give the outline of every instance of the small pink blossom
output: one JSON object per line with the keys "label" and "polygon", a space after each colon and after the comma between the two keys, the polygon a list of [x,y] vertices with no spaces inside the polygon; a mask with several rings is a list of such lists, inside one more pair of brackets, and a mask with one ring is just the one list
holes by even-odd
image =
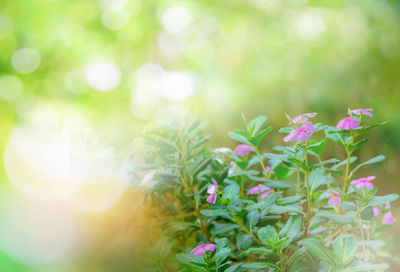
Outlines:
{"label": "small pink blossom", "polygon": [[267,196],[272,193],[273,193],[273,190],[272,190],[268,187],[262,184],[255,186],[248,190],[247,194],[250,195],[250,194],[259,195],[257,194],[261,193],[261,199],[265,198]]}
{"label": "small pink blossom", "polygon": [[336,127],[337,129],[341,129],[348,130],[355,129],[359,127],[359,121],[360,120],[349,117],[346,117],[339,121]]}
{"label": "small pink blossom", "polygon": [[374,217],[378,217],[380,215],[380,211],[379,207],[375,206],[372,208],[373,210]]}
{"label": "small pink blossom", "polygon": [[265,170],[267,172],[265,173],[272,174],[274,173],[274,170],[271,170],[270,166],[267,166]]}
{"label": "small pink blossom", "polygon": [[349,110],[348,113],[350,115],[352,114],[359,115],[361,114],[371,116],[371,117],[373,116],[371,112],[375,110],[371,109],[356,109],[354,110]]}
{"label": "small pink blossom", "polygon": [[331,206],[335,207],[340,205],[341,203],[340,193],[338,191],[334,190],[332,190],[332,193],[329,193],[324,197],[329,198],[328,202],[329,206]]}
{"label": "small pink blossom", "polygon": [[390,204],[387,204],[384,208],[386,209],[390,209],[391,205],[390,207]]}
{"label": "small pink blossom", "polygon": [[191,251],[191,255],[192,254],[197,257],[204,255],[207,251],[214,251],[216,247],[216,245],[212,243],[207,243],[209,244],[203,244],[196,247]]}
{"label": "small pink blossom", "polygon": [[207,190],[207,192],[209,195],[206,200],[209,203],[215,204],[216,202],[217,194],[218,184],[214,178],[212,178],[212,180],[213,184],[209,184]]}
{"label": "small pink blossom", "polygon": [[297,141],[299,142],[308,140],[310,138],[310,134],[308,133],[313,133],[314,131],[314,127],[312,123],[313,122],[308,121],[308,122],[302,125],[299,129],[295,129],[290,132],[283,140],[286,142]]}
{"label": "small pink blossom", "polygon": [[316,113],[304,113],[306,114],[302,114],[293,118],[291,122],[294,124],[302,123],[306,123],[304,122],[308,121],[308,118],[312,118],[316,116],[318,114]]}
{"label": "small pink blossom", "polygon": [[236,147],[232,154],[234,155],[238,155],[242,157],[246,156],[247,155],[252,151],[255,149],[249,145],[245,144],[241,144],[237,146]]}
{"label": "small pink blossom", "polygon": [[392,214],[391,211],[389,211],[384,215],[383,224],[394,224],[394,219]]}
{"label": "small pink blossom", "polygon": [[362,178],[355,180],[350,183],[355,186],[356,186],[357,189],[361,189],[365,187],[370,188],[368,189],[373,189],[374,187],[372,183],[370,181],[376,178],[374,177],[376,176],[370,176],[366,178]]}

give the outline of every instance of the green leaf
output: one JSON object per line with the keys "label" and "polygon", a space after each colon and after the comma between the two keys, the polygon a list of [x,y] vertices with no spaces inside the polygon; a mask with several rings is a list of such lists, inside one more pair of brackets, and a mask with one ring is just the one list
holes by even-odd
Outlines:
{"label": "green leaf", "polygon": [[246,216],[246,222],[250,229],[251,229],[255,226],[256,226],[259,221],[260,217],[260,215],[259,211],[255,210],[251,210]]}
{"label": "green leaf", "polygon": [[176,255],[176,260],[182,265],[192,270],[189,271],[203,271],[203,270],[199,268],[205,266],[205,262],[203,256],[197,257],[192,254],[188,253],[182,253]]}
{"label": "green leaf", "polygon": [[217,223],[213,223],[215,224],[215,228],[211,229],[210,232],[212,235],[216,235],[225,234],[233,230],[238,229],[239,229],[239,226],[235,224],[231,224]]}
{"label": "green leaf", "polygon": [[384,155],[379,155],[371,159],[356,166],[350,173],[349,178],[351,178],[354,173],[361,167],[367,165],[377,163],[382,161],[386,158],[385,157]]}
{"label": "green leaf", "polygon": [[[320,186],[333,183],[334,181],[332,177],[327,175],[323,169],[317,168],[312,171],[309,176],[309,180],[311,193],[315,192]],[[306,185],[306,180],[305,182],[305,187]]]}
{"label": "green leaf", "polygon": [[290,188],[295,187],[295,185],[288,181],[280,180],[268,180],[264,182],[264,185],[273,189],[277,189]]}
{"label": "green leaf", "polygon": [[274,127],[270,126],[255,135],[251,140],[251,141],[253,145],[258,146],[260,142],[264,139],[266,135],[270,133],[273,129],[273,128]]}
{"label": "green leaf", "polygon": [[263,199],[262,199],[255,203],[245,208],[250,211],[252,210],[259,209],[261,209],[262,210],[270,206],[276,201],[277,197],[277,195],[275,194],[269,194],[268,196]]}
{"label": "green leaf", "polygon": [[389,203],[394,201],[398,199],[399,195],[397,194],[388,194],[390,195],[380,196],[373,196],[368,202],[368,206],[377,206],[389,204]]}
{"label": "green leaf", "polygon": [[368,130],[373,128],[378,127],[384,126],[388,124],[388,122],[384,121],[386,122],[383,122],[376,124],[373,125],[360,127],[358,130],[360,132],[364,132]]}
{"label": "green leaf", "polygon": [[267,226],[259,229],[259,230],[257,234],[258,238],[265,244],[268,245],[268,241],[276,241],[278,237],[278,235],[274,227],[269,225]]}
{"label": "green leaf", "polygon": [[287,134],[291,132],[294,128],[292,127],[283,127],[278,130],[279,133],[283,133]]}
{"label": "green leaf", "polygon": [[262,269],[273,267],[277,266],[276,265],[268,263],[260,262],[254,262],[250,263],[242,264],[241,268],[249,269],[249,271],[253,271],[257,270]]}
{"label": "green leaf", "polygon": [[351,224],[353,221],[353,216],[355,212],[353,211],[348,212],[344,214],[339,214],[327,211],[318,211],[315,216],[325,218],[331,220],[335,222],[343,225],[347,224]]}
{"label": "green leaf", "polygon": [[279,235],[281,238],[286,236],[287,237],[289,238],[285,243],[286,246],[290,244],[297,236],[300,233],[302,224],[302,220],[300,216],[294,215],[296,216],[293,216],[288,220],[279,233]]}
{"label": "green leaf", "polygon": [[234,132],[228,132],[228,135],[233,139],[241,143],[251,145],[251,144],[250,140],[246,137],[242,135],[238,134]]}
{"label": "green leaf", "polygon": [[239,195],[240,187],[236,183],[232,183],[224,188],[224,196],[225,198],[230,200],[231,202],[237,199],[238,199]]}
{"label": "green leaf", "polygon": [[256,135],[258,131],[264,123],[268,120],[267,116],[259,116],[255,118],[248,123],[247,128],[248,129],[252,136]]}
{"label": "green leaf", "polygon": [[333,265],[334,264],[333,257],[333,253],[329,250],[325,248],[321,241],[313,238],[307,238],[300,241],[300,244],[304,246],[307,250],[309,252],[316,257],[321,260],[329,263]]}
{"label": "green leaf", "polygon": [[320,139],[322,140],[315,140],[311,141],[309,147],[308,145],[308,150],[312,151],[313,152],[318,155],[320,155],[323,151],[326,145],[326,140],[324,139]]}
{"label": "green leaf", "polygon": [[373,210],[371,206],[369,206],[365,208],[361,211],[360,215],[361,213],[361,218],[364,220],[371,220],[374,216]]}
{"label": "green leaf", "polygon": [[351,144],[350,144],[348,148],[350,152],[352,152],[360,148],[361,148],[362,145],[366,142],[367,142],[367,138],[365,138],[355,143]]}
{"label": "green leaf", "polygon": [[300,195],[294,195],[292,196],[281,198],[278,199],[277,202],[282,205],[286,205],[296,203],[302,198]]}
{"label": "green leaf", "polygon": [[252,236],[247,234],[238,234],[236,242],[238,249],[243,250],[244,250],[248,249],[251,245],[253,241]]}
{"label": "green leaf", "polygon": [[345,265],[351,262],[357,249],[357,242],[355,238],[350,235],[339,235],[332,244],[332,248],[335,256],[335,261],[337,265]]}
{"label": "green leaf", "polygon": [[275,214],[290,213],[300,214],[304,214],[302,205],[297,204],[293,204],[284,206],[273,205],[269,208],[267,212],[271,214]]}
{"label": "green leaf", "polygon": [[265,247],[262,247],[258,248],[250,248],[246,250],[246,251],[241,254],[245,255],[256,254],[271,255],[273,252],[274,251],[270,249]]}
{"label": "green leaf", "polygon": [[210,218],[214,218],[218,216],[226,216],[230,214],[224,209],[212,209],[210,210],[201,210],[200,213],[205,216]]}
{"label": "green leaf", "polygon": [[228,256],[230,254],[231,250],[230,248],[224,247],[225,248],[221,248],[218,250],[217,248],[217,251],[215,255],[215,259],[217,264],[221,264]]}
{"label": "green leaf", "polygon": [[345,271],[348,272],[352,272],[371,271],[375,271],[384,270],[389,268],[389,265],[387,264],[372,264],[359,261],[356,262],[349,267],[347,267]]}
{"label": "green leaf", "polygon": [[237,263],[233,265],[232,266],[225,270],[225,272],[233,272],[237,270],[242,264],[243,263]]}

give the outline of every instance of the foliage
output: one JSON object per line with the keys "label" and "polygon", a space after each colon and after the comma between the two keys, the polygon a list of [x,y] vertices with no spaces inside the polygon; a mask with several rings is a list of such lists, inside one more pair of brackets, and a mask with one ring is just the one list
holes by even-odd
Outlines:
{"label": "foliage", "polygon": [[[259,146],[266,136],[273,131],[272,126],[266,126],[267,116],[260,116],[248,122],[243,116],[246,128],[229,132],[229,136],[240,143],[233,152],[225,147],[211,151],[204,146],[209,137],[203,135],[206,125],[198,121],[192,121],[180,126],[157,128],[147,135],[148,144],[154,148],[148,159],[157,171],[154,180],[147,192],[150,199],[154,204],[154,215],[162,221],[162,241],[167,249],[158,260],[159,270],[174,269],[181,271],[281,271],[299,272],[304,271],[373,271],[385,269],[389,267],[377,252],[377,247],[386,244],[380,239],[388,224],[394,223],[389,204],[398,198],[397,194],[377,196],[378,190],[370,182],[374,177],[356,179],[358,169],[383,161],[385,157],[380,155],[364,162],[357,162],[356,152],[366,143],[365,133],[371,129],[386,124],[366,125],[363,113],[355,114],[349,111],[350,119],[343,119],[336,127],[320,124],[313,124],[308,120],[317,114],[305,114],[289,120],[289,127],[281,128],[279,132],[288,134],[283,140],[294,144],[274,147],[272,153],[261,153]],[[332,143],[345,152],[345,158],[323,158],[326,145]],[[216,244],[215,250],[200,252],[200,256],[194,256],[196,249],[189,253],[196,245]],[[352,122],[352,128],[342,126],[345,121]],[[381,211],[386,212],[382,222]]]}

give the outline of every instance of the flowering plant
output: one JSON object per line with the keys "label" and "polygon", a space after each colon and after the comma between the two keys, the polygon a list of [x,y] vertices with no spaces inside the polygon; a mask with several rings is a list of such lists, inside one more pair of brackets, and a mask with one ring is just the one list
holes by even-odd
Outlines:
{"label": "flowering plant", "polygon": [[[206,126],[199,122],[190,122],[181,127],[158,129],[149,134],[148,141],[154,152],[148,159],[156,169],[155,181],[147,190],[155,208],[155,217],[160,221],[161,229],[160,238],[155,247],[154,261],[159,267],[154,271],[278,271],[282,272],[319,271],[374,271],[386,269],[384,234],[389,225],[394,223],[390,203],[398,198],[397,194],[380,196],[372,181],[376,176],[361,177],[358,173],[359,168],[382,162],[386,157],[380,155],[361,162],[355,153],[368,139],[363,135],[372,128],[383,126],[387,122],[371,125],[366,124],[364,116],[372,116],[372,109],[348,110],[348,116],[338,122],[337,127],[314,122],[317,113],[306,113],[289,120],[289,125],[279,130],[285,145],[272,147],[274,152],[261,152],[260,144],[273,129],[271,125],[264,128],[267,116],[261,116],[247,122],[244,117],[245,128],[227,134],[239,143],[233,152],[225,147],[211,151],[204,146],[209,137],[202,136]],[[340,148],[344,158],[325,158],[325,147],[329,144]]]}

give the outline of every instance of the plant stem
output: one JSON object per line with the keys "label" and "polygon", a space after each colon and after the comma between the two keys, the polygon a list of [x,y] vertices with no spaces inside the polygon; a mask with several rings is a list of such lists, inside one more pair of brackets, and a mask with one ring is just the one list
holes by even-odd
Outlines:
{"label": "plant stem", "polygon": [[344,190],[343,190],[345,194],[347,191],[347,190],[349,183],[349,177],[350,163],[351,153],[346,147],[347,158],[345,174],[344,181]]}
{"label": "plant stem", "polygon": [[[358,214],[358,215],[360,231],[361,235],[362,243],[362,247],[364,259],[365,261],[366,254],[365,243],[364,234],[363,230],[362,223],[361,213]],[[359,202],[357,199],[357,208],[359,211]]]}
{"label": "plant stem", "polygon": [[[306,169],[304,172],[305,177],[306,181],[307,195],[307,207],[306,224],[305,233],[304,231],[303,238],[304,238],[307,236],[309,228],[309,226],[311,218],[311,194],[309,180],[309,173],[308,169]],[[304,147],[305,165],[305,167],[308,168],[308,164],[307,147]]]}
{"label": "plant stem", "polygon": [[234,215],[229,208],[229,205],[226,206],[227,210],[232,218],[235,222],[236,223],[248,234],[252,236],[255,241],[260,244],[262,244],[262,242],[255,236],[251,230],[247,229],[247,227],[236,217]]}

